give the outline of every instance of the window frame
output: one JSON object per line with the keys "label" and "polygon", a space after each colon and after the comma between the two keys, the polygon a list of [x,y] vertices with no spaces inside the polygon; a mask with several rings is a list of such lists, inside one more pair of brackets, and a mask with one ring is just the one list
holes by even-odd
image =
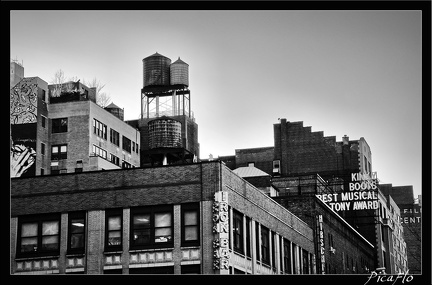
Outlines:
{"label": "window frame", "polygon": [[[158,206],[153,206],[135,207],[131,208],[130,229],[130,249],[138,249],[174,247],[174,213],[172,205],[162,205]],[[134,238],[134,231],[141,228],[136,228],[134,225],[134,217],[137,215],[141,215],[144,214],[148,214],[150,219],[149,225],[148,227],[144,227],[141,229],[149,229],[149,242],[141,244],[135,243]],[[163,228],[170,228],[171,232],[171,240],[164,242],[155,242],[155,235],[156,229],[161,229]],[[155,215],[159,214],[162,213],[170,213],[170,227],[156,227],[155,222]]]}
{"label": "window frame", "polygon": [[261,225],[261,233],[260,237],[261,241],[260,245],[261,247],[261,262],[267,265],[270,265],[270,232],[269,228],[265,227],[266,226]]}
{"label": "window frame", "polygon": [[120,136],[119,132],[118,132],[112,128],[110,128],[110,142],[119,147],[120,145]]}
{"label": "window frame", "polygon": [[[200,245],[200,210],[199,203],[184,203],[186,204],[181,204],[181,246],[196,246]],[[196,224],[194,225],[186,225],[185,221],[186,219],[185,214],[189,212],[196,212],[197,218]],[[197,239],[193,240],[186,240],[186,228],[193,228],[191,227],[196,227],[197,235]]]}
{"label": "window frame", "polygon": [[57,118],[51,119],[51,133],[63,133],[68,132],[68,118],[66,117],[62,118]]}
{"label": "window frame", "polygon": [[[67,148],[68,150],[68,145],[66,144],[57,144],[51,146],[51,154],[50,152],[51,157],[51,161],[57,161],[65,159],[67,159],[67,155],[68,153]],[[53,150],[55,149],[53,148],[58,148],[58,149],[57,153],[54,154]],[[62,152],[61,150],[63,146],[64,147],[66,148],[66,151]]]}
{"label": "window frame", "polygon": [[107,139],[107,125],[103,123],[95,118],[93,118],[93,133],[95,134],[99,137],[105,140]]}
{"label": "window frame", "polygon": [[[87,225],[86,212],[84,211],[76,211],[68,213],[68,234],[67,253],[70,254],[83,254],[85,253],[86,243],[86,237]],[[82,219],[84,222],[83,231],[79,233],[72,233],[72,220]],[[74,234],[82,234],[83,236],[83,245],[80,247],[74,248],[73,249],[71,245],[72,241],[72,235],[76,235]]]}
{"label": "window frame", "polygon": [[283,239],[283,250],[284,256],[283,260],[284,264],[284,272],[287,274],[292,274],[291,266],[292,260],[292,255],[291,251],[292,251],[291,247],[291,243],[288,239],[284,238]]}
{"label": "window frame", "polygon": [[[16,254],[17,258],[33,257],[52,256],[60,256],[61,227],[61,217],[60,213],[51,213],[49,214],[18,216],[17,242],[16,249]],[[22,235],[22,228],[23,224],[28,224],[31,223],[36,223],[37,225],[36,236],[30,236],[36,238],[36,250],[29,252],[22,252],[21,248],[23,236]],[[53,235],[43,235],[42,230],[43,224],[47,222],[58,222],[58,230],[57,234]],[[57,249],[53,250],[44,250],[42,246],[43,242],[43,238],[48,236],[57,236]]]}
{"label": "window frame", "polygon": [[129,153],[133,153],[131,151],[132,144],[132,140],[127,137],[123,135],[122,136],[122,149],[127,152]]}
{"label": "window frame", "polygon": [[[105,212],[105,246],[104,250],[107,252],[118,251],[122,251],[123,245],[123,209],[121,208],[116,208],[114,209],[107,209]],[[109,233],[111,232],[115,232],[119,231],[120,233],[120,244],[116,245],[109,245]],[[109,227],[109,219],[115,217],[120,217],[120,229],[118,230],[110,230]]]}
{"label": "window frame", "polygon": [[[240,253],[240,254],[244,254],[244,244],[243,240],[245,232],[244,230],[243,223],[243,214],[237,210],[233,209],[233,227],[232,231],[233,235],[233,247],[234,251]],[[239,228],[237,229],[236,225],[237,226],[238,224]]]}

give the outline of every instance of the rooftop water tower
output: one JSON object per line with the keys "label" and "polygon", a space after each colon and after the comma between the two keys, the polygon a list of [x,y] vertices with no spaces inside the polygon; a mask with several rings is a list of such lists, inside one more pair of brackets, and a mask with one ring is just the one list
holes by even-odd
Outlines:
{"label": "rooftop water tower", "polygon": [[192,163],[199,155],[199,147],[197,135],[198,129],[192,114],[190,104],[191,100],[189,86],[189,65],[179,58],[175,62],[171,62],[171,59],[156,52],[156,53],[143,59],[143,87],[141,90],[141,116],[138,124],[141,134],[141,148],[142,154],[141,158],[142,166],[151,165],[159,165],[185,163]]}

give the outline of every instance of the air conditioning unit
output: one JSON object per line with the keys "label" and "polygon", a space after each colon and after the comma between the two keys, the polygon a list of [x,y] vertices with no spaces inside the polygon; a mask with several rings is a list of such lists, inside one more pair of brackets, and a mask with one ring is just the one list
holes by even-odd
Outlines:
{"label": "air conditioning unit", "polygon": [[330,252],[333,254],[335,254],[336,250],[335,248],[331,247],[330,248]]}

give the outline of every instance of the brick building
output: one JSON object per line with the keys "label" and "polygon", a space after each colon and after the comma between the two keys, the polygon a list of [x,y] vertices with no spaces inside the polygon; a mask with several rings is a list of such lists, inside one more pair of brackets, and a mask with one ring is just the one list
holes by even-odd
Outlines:
{"label": "brick building", "polygon": [[[408,268],[412,274],[421,274],[422,254],[421,234],[422,228],[422,210],[421,199],[415,199],[412,186],[394,186],[391,184],[381,184],[380,188],[386,195],[391,196],[398,208],[400,210],[392,215],[396,215],[395,219],[402,225],[402,229],[405,245],[405,249],[407,257]],[[395,252],[394,257],[397,260],[403,260],[404,243],[402,243],[396,236],[393,240],[394,248],[399,250]]]}
{"label": "brick building", "polygon": [[181,165],[74,173],[45,176],[11,178],[11,200],[10,273],[15,274],[33,274],[68,273],[103,274],[115,273],[122,274],[170,273],[177,274],[196,273],[209,274],[315,274],[315,250],[313,230],[310,226],[255,187],[234,173],[219,161]]}
{"label": "brick building", "polygon": [[[274,147],[261,147],[245,149],[235,149],[235,156],[226,156],[217,158],[227,162],[227,166],[234,169],[252,164],[256,167],[271,175],[271,183],[277,187],[280,197],[289,194],[290,200],[293,195],[309,194],[307,184],[311,182],[300,177],[319,175],[328,187],[332,188],[334,193],[350,192],[350,186],[355,184],[359,186],[362,181],[352,181],[354,176],[367,177],[377,173],[372,171],[372,156],[370,147],[363,137],[358,140],[349,140],[349,136],[344,136],[341,141],[337,142],[335,136],[324,136],[322,131],[312,132],[310,127],[304,127],[302,122],[289,122],[285,119],[280,119],[279,123],[274,125]],[[404,244],[403,235],[395,233],[399,228],[390,225],[388,213],[398,211],[397,205],[392,204],[391,197],[387,197],[377,189],[373,200],[363,202],[374,203],[372,207],[368,207],[362,210],[352,210],[337,209],[337,214],[341,217],[375,247],[375,259],[372,267],[377,268],[386,267],[386,273],[396,273],[407,269],[405,262],[407,256],[401,251],[395,252],[396,247],[393,248],[393,240],[399,240],[399,245]],[[375,184],[379,184],[377,179],[373,179]],[[400,257],[395,262],[393,256]],[[353,203],[362,203],[362,201],[353,201]]]}
{"label": "brick building", "polygon": [[272,183],[280,189],[279,196],[272,198],[307,223],[310,227],[314,229],[315,243],[315,253],[317,257],[317,272],[323,274],[366,274],[375,269],[375,253],[376,249],[373,243],[369,241],[334,210],[316,195],[337,195],[331,186],[317,174],[294,177],[283,179],[273,179]]}
{"label": "brick building", "polygon": [[126,168],[140,166],[139,146],[140,142],[140,134],[138,130],[129,125],[112,113],[112,109],[106,110],[96,104],[96,94],[95,88],[90,88],[79,82],[68,82],[61,84],[48,85],[45,81],[37,77],[27,78],[18,78],[15,72],[14,81],[15,85],[10,89],[11,161],[11,177],[43,175],[110,169]]}

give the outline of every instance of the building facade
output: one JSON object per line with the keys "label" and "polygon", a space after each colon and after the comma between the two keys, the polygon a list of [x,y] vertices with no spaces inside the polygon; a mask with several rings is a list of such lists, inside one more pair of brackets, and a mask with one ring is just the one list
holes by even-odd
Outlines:
{"label": "building facade", "polygon": [[315,262],[313,229],[293,214],[258,189],[235,174],[220,161],[157,167],[99,171],[46,176],[11,178],[11,225],[10,248],[11,274],[67,274],[71,273],[90,274],[186,274],[190,273],[209,274],[315,274]]}
{"label": "building facade", "polygon": [[401,233],[402,231],[405,243],[402,243],[396,236],[393,243],[395,248],[400,250],[393,256],[398,260],[403,260],[404,247],[406,252],[409,271],[413,274],[421,274],[422,254],[422,241],[421,237],[422,229],[422,212],[421,197],[415,200],[412,186],[394,186],[391,184],[383,184],[379,187],[385,194],[391,196],[399,211],[396,211],[393,215],[397,215],[393,219],[399,222],[402,226]]}
{"label": "building facade", "polygon": [[376,249],[375,245],[369,241],[334,210],[325,201],[332,199],[338,195],[318,174],[285,178],[274,178],[272,183],[280,189],[279,196],[272,198],[304,221],[314,229],[315,243],[315,253],[317,257],[317,272],[320,274],[368,274],[375,269]]}
{"label": "building facade", "polygon": [[[96,104],[96,94],[95,88],[89,88],[78,81],[61,84],[48,85],[45,81],[37,77],[28,78],[17,76],[18,72],[14,72],[14,82],[18,81],[10,90],[11,177],[40,175],[135,167],[140,166],[140,132],[115,115]],[[23,67],[19,75],[24,76]],[[15,67],[13,71],[17,70],[17,64],[13,63]]]}

